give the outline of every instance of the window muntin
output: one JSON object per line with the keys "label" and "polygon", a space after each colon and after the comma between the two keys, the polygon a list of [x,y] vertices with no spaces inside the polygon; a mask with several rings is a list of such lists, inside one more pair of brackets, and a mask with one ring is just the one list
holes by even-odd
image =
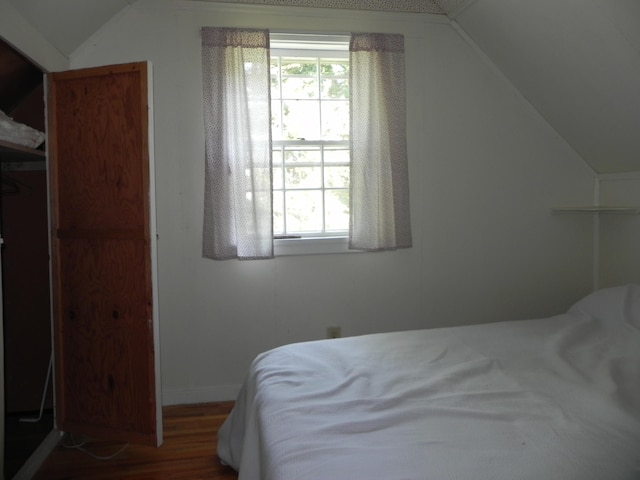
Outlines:
{"label": "window muntin", "polygon": [[344,236],[349,232],[349,75],[348,42],[343,40],[325,41],[334,37],[322,37],[324,43],[295,41],[292,36],[283,45],[286,49],[271,47],[271,86],[272,110],[274,237],[305,237]]}

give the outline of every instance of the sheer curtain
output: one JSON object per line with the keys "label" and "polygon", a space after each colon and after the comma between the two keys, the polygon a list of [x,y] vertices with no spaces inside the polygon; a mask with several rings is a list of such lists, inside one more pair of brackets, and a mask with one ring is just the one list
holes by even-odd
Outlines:
{"label": "sheer curtain", "polygon": [[202,31],[202,55],[206,160],[203,235],[203,256],[217,260],[273,258],[271,174],[271,146],[269,33],[265,30],[256,30],[204,27]]}
{"label": "sheer curtain", "polygon": [[405,67],[404,52],[404,36],[395,34],[381,34],[353,33],[350,42],[350,100],[351,104],[350,135],[351,144],[350,219],[349,248],[372,251],[389,250],[412,247],[410,222],[408,173],[406,139]]}

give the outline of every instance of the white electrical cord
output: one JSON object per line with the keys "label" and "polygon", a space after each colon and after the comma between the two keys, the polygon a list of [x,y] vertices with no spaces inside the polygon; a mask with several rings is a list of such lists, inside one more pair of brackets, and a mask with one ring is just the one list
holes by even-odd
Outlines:
{"label": "white electrical cord", "polygon": [[69,434],[69,437],[72,443],[70,444],[63,444],[63,447],[67,449],[75,449],[82,452],[91,457],[98,460],[110,460],[114,458],[124,451],[128,447],[129,443],[123,445],[114,453],[110,455],[106,456],[100,456],[91,452],[85,448],[86,442],[76,443],[74,439],[72,434]]}
{"label": "white electrical cord", "polygon": [[[42,419],[45,401],[46,401],[46,395],[49,384],[53,366],[53,350],[50,357],[50,358],[40,407],[39,416],[31,418],[20,418],[19,421],[26,423],[37,423]],[[72,444],[68,445],[62,445],[66,448],[71,449],[76,449],[98,460],[109,460],[115,457],[124,451],[128,447],[129,443],[122,445],[116,452],[111,455],[105,456],[99,456],[91,452],[84,448],[85,442],[79,443],[75,443],[71,434],[70,437]]]}
{"label": "white electrical cord", "polygon": [[52,372],[53,360],[53,351],[50,356],[49,364],[46,377],[44,388],[42,396],[40,409],[38,417],[30,418],[20,418],[19,421],[26,423],[37,423],[42,419],[47,390],[50,381],[50,377]]}

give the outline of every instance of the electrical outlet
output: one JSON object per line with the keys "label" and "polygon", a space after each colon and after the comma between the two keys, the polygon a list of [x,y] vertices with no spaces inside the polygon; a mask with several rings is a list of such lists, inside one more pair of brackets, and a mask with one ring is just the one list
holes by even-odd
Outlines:
{"label": "electrical outlet", "polygon": [[334,326],[330,327],[327,327],[327,338],[330,339],[340,338],[341,336],[341,327],[339,326]]}

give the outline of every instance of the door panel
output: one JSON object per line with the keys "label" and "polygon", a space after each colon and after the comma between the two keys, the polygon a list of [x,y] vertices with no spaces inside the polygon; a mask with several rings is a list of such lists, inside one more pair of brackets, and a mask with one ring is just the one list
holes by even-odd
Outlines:
{"label": "door panel", "polygon": [[53,74],[52,78],[59,83],[53,87],[56,98],[56,129],[63,142],[57,145],[61,160],[57,166],[58,199],[61,204],[69,206],[83,206],[79,208],[60,209],[58,221],[61,229],[77,228],[101,230],[127,228],[143,229],[149,227],[145,214],[148,209],[148,201],[145,197],[147,188],[148,160],[142,158],[148,156],[146,119],[147,109],[141,102],[142,88],[139,70],[103,74],[102,66],[93,76],[78,75],[78,71]]}
{"label": "door panel", "polygon": [[[97,427],[128,432],[150,431],[156,420],[148,415],[153,397],[147,393],[148,379],[153,377],[153,365],[148,362],[149,352],[143,347],[151,342],[147,325],[139,320],[149,316],[150,305],[139,300],[149,297],[144,284],[137,279],[144,278],[147,266],[143,260],[148,254],[148,249],[142,240],[61,239],[59,252],[61,264],[65,265],[65,273],[61,280],[60,287],[65,329],[65,347],[61,353],[66,375],[64,384],[60,386],[66,399],[66,430],[72,431],[88,419]],[[82,395],[78,394],[78,385],[81,385]]]}
{"label": "door panel", "polygon": [[137,63],[48,74],[48,103],[50,179],[52,199],[52,253],[57,423],[60,429],[99,437],[160,445],[162,436],[156,354],[157,320],[154,293],[152,216],[148,133],[149,117],[147,64]]}

